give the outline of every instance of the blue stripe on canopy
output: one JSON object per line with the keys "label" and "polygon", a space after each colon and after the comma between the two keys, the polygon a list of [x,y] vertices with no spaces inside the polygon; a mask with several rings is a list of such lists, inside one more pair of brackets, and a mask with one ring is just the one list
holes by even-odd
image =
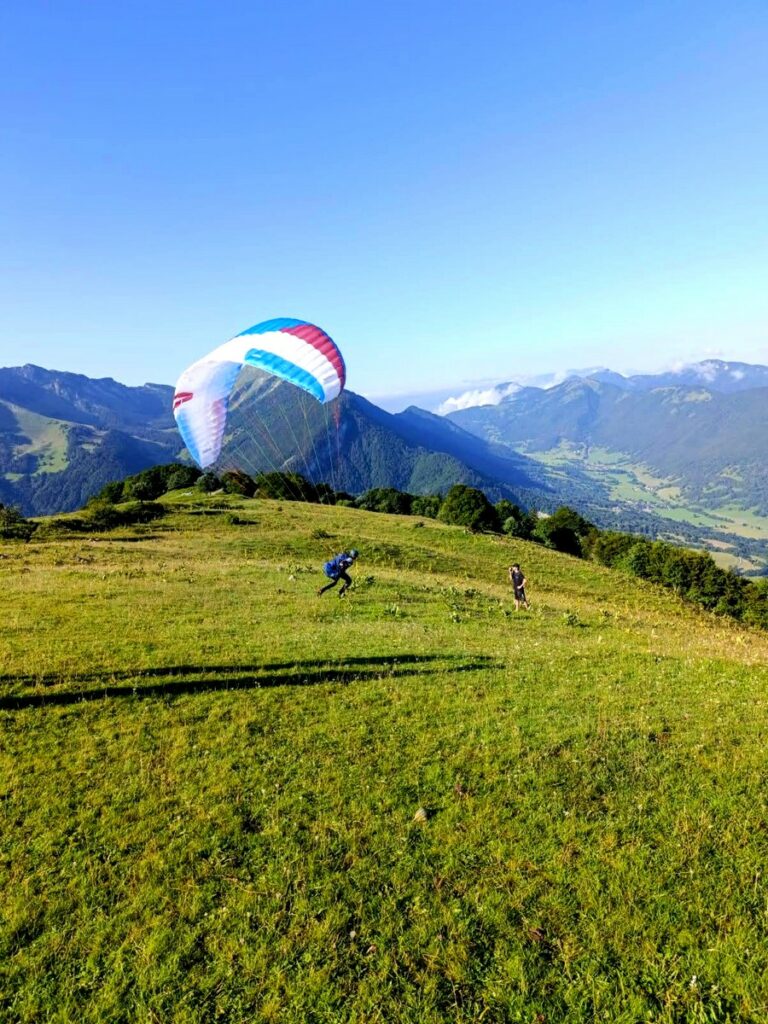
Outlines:
{"label": "blue stripe on canopy", "polygon": [[[311,374],[288,360],[269,352],[257,349],[250,349],[244,357],[244,363],[261,368],[303,389],[321,402],[325,402],[325,393],[319,381]],[[272,323],[299,324],[301,321],[272,321]]]}
{"label": "blue stripe on canopy", "polygon": [[237,337],[254,334],[262,334],[274,331],[279,331],[287,328],[307,325],[306,321],[290,318],[275,318],[255,325],[240,333]]}
{"label": "blue stripe on canopy", "polygon": [[193,428],[187,421],[187,410],[181,408],[176,415],[177,427],[187,450],[198,465],[201,465],[201,455],[196,443]]}

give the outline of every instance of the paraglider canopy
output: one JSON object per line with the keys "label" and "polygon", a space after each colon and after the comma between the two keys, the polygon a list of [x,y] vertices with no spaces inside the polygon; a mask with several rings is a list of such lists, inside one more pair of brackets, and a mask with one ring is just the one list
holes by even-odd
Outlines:
{"label": "paraglider canopy", "polygon": [[337,346],[322,329],[308,322],[290,318],[277,318],[257,324],[217,348],[187,368],[178,380],[173,403],[174,416],[187,449],[201,468],[205,469],[216,461],[221,451],[230,395],[243,365],[253,366],[294,385],[322,403],[328,403],[337,397],[345,385],[346,373],[343,358]]}

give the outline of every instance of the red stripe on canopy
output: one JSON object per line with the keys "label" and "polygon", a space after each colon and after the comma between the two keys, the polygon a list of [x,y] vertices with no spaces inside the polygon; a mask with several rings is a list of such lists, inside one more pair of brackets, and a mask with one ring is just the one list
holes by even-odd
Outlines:
{"label": "red stripe on canopy", "polygon": [[188,401],[193,398],[193,392],[179,392],[174,396],[173,405],[174,410],[184,403]]}
{"label": "red stripe on canopy", "polygon": [[281,332],[291,334],[306,342],[325,355],[334,367],[339,377],[341,388],[345,386],[346,372],[344,362],[336,345],[324,331],[312,324],[304,324],[298,326],[281,328]]}

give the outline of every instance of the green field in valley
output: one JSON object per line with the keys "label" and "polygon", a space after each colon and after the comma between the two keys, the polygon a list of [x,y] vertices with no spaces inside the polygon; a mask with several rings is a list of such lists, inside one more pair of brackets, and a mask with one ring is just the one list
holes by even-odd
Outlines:
{"label": "green field in valley", "polygon": [[[544,548],[424,521],[339,508],[176,494],[159,522],[109,533],[0,543],[0,1019],[4,1022],[318,1022],[414,1022],[632,1022],[766,1022],[768,1014],[768,636],[686,606],[667,592]],[[315,596],[324,559],[352,544],[362,552],[349,597]],[[532,611],[515,614],[505,580],[513,558],[527,573]]]}
{"label": "green field in valley", "polygon": [[[647,467],[637,464],[628,456],[606,449],[562,442],[558,447],[545,452],[529,451],[529,455],[545,465],[556,467],[576,465],[599,484],[607,487],[611,499],[658,515],[670,523],[686,524],[709,532],[716,531],[719,537],[704,536],[701,546],[708,550],[719,565],[745,572],[764,570],[768,556],[764,548],[753,549],[750,554],[738,551],[738,539],[768,543],[768,518],[733,505],[712,508],[686,503],[679,487],[672,481],[655,476]],[[676,539],[678,543],[685,543],[685,537]]]}

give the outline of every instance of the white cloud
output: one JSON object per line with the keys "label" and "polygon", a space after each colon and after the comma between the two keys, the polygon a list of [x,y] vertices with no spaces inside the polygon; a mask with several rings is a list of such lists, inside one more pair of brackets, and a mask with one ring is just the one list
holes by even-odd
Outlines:
{"label": "white cloud", "polygon": [[441,403],[436,410],[437,414],[444,415],[459,410],[486,405],[497,405],[506,397],[520,390],[520,385],[510,382],[483,389],[469,390],[454,397],[450,397]]}
{"label": "white cloud", "polygon": [[702,378],[705,382],[710,383],[714,382],[717,378],[720,367],[714,362],[703,362],[697,367],[692,367],[697,370],[697,375]]}

